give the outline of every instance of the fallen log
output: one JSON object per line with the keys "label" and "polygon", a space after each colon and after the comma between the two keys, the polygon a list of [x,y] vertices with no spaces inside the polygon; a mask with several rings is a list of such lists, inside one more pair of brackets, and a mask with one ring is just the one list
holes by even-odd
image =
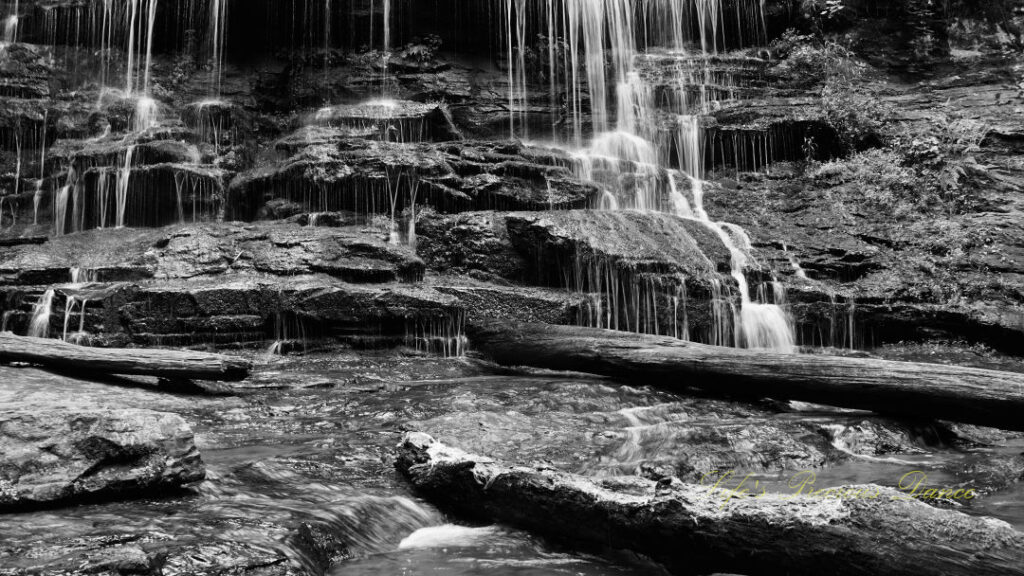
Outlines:
{"label": "fallen log", "polygon": [[1024,574],[1024,535],[1002,521],[933,507],[896,490],[870,485],[842,487],[842,497],[798,494],[733,495],[709,485],[684,484],[676,480],[657,482],[636,477],[594,479],[545,469],[507,466],[442,445],[424,433],[407,433],[399,447],[397,467],[424,496],[453,513],[479,521],[507,523],[580,548],[629,550],[659,561],[675,574],[706,574],[718,571],[746,574],[833,574],[842,576],[921,575],[1007,576]]}
{"label": "fallen log", "polygon": [[19,362],[66,370],[75,370],[107,374],[155,376],[170,379],[192,379],[226,381],[241,381],[247,377],[251,369],[251,363],[244,359],[217,354],[192,351],[141,349],[111,349],[84,347],[57,340],[18,336],[8,332],[0,333],[0,362]]}
{"label": "fallen log", "polygon": [[588,328],[508,322],[473,324],[467,328],[472,348],[487,355],[500,364],[584,372],[681,391],[697,388],[711,394],[801,401],[866,410],[906,417],[948,420],[1012,430],[1024,430],[1024,374],[943,365],[817,355],[801,355],[711,346],[668,338]]}

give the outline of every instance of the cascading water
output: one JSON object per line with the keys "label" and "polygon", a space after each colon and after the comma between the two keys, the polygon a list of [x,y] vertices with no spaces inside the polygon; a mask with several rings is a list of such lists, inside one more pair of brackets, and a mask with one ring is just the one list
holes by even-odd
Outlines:
{"label": "cascading water", "polygon": [[6,16],[2,22],[2,38],[0,38],[0,49],[17,41],[17,33],[19,21],[19,1],[15,0],[10,8],[10,13]]}
{"label": "cascading water", "polygon": [[[734,316],[734,340],[727,342],[724,326],[715,331],[714,343],[794,351],[794,338],[785,311],[778,304],[752,301],[745,269],[750,261],[749,239],[738,227],[712,221],[703,206],[704,182],[703,140],[699,114],[705,113],[718,92],[706,89],[711,79],[706,58],[725,45],[722,0],[691,0],[687,2],[664,0],[564,0],[560,14],[552,2],[536,0],[506,0],[505,12],[508,56],[510,131],[525,134],[527,81],[525,55],[528,22],[541,22],[549,39],[561,36],[567,46],[560,64],[553,49],[548,50],[551,98],[554,104],[563,89],[571,111],[571,141],[575,143],[578,176],[602,184],[606,191],[600,202],[600,208],[666,211],[697,220],[716,233],[731,254],[732,276],[739,285],[740,306]],[[698,62],[703,62],[704,72],[677,73],[675,93],[655,103],[654,90],[637,67],[643,50],[657,46],[675,50],[667,56],[678,60],[695,58],[686,49],[695,44],[699,47]],[[673,143],[677,152],[676,164],[689,181],[692,205],[679,188],[666,152]],[[584,111],[589,100],[590,124],[594,134],[584,148]],[[756,30],[764,22],[760,10],[751,11],[747,28]],[[718,298],[712,298],[716,326],[725,310]],[[664,130],[666,114],[675,123],[675,130]],[[691,99],[688,81],[696,86],[698,97]],[[556,79],[556,70],[565,69],[564,76]]]}
{"label": "cascading water", "polygon": [[129,146],[125,152],[122,168],[117,174],[116,187],[116,227],[121,228],[125,227],[125,221],[128,197],[130,190],[130,183],[132,168],[132,163],[135,150],[135,146]]}
{"label": "cascading water", "polygon": [[33,307],[33,311],[27,335],[32,337],[45,338],[49,336],[53,303],[55,296],[55,291],[51,289],[46,290]]}
{"label": "cascading water", "polygon": [[[212,64],[211,75],[211,91],[214,97],[220,97],[222,89],[222,82],[228,17],[227,19],[228,0],[210,0],[210,22],[209,33]],[[330,17],[325,20],[329,23]]]}
{"label": "cascading water", "polygon": [[10,15],[3,22],[3,33],[2,40],[0,40],[0,46],[12,44],[12,43],[16,42],[17,36],[17,30],[19,19],[17,15]]}

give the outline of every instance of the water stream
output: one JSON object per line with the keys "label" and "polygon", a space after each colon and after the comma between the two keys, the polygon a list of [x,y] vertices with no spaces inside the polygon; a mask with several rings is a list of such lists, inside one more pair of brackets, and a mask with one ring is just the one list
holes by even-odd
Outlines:
{"label": "water stream", "polygon": [[[794,453],[770,461],[750,443],[819,434],[809,455],[829,463],[813,466],[819,487],[870,481],[894,486],[908,470],[927,470],[931,483],[957,485],[989,482],[984,471],[1012,458],[1024,445],[1023,441],[971,451],[951,449],[909,432],[909,452],[862,458],[852,438],[865,416],[811,407],[776,413],[753,405],[685,397],[593,378],[575,378],[539,373],[494,375],[488,366],[460,359],[345,353],[264,359],[256,375],[236,390],[241,396],[194,396],[79,382],[37,371],[0,368],[0,377],[15,384],[0,391],[0,403],[16,396],[27,405],[144,407],[178,412],[195,425],[196,440],[208,468],[207,480],[187,493],[162,499],[81,506],[57,511],[0,516],[0,558],[9,550],[21,551],[4,562],[14,568],[58,562],[98,543],[124,541],[145,550],[166,553],[165,575],[191,573],[235,562],[237,566],[286,561],[308,574],[476,574],[653,574],[658,570],[639,561],[567,552],[509,527],[459,524],[413,494],[392,467],[391,451],[404,429],[422,429],[464,449],[519,463],[543,462],[561,469],[595,475],[633,474],[645,468],[669,467],[695,482],[705,470],[729,468],[751,473],[772,490],[786,491],[788,480],[806,464]],[[1018,486],[1000,487],[965,510],[994,516],[1024,527]]]}

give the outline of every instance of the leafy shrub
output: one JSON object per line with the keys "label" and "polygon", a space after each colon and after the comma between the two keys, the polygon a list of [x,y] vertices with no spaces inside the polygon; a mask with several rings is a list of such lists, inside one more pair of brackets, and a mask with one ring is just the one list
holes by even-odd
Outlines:
{"label": "leafy shrub", "polygon": [[891,211],[895,217],[900,218],[910,214],[916,207],[917,203],[914,197],[920,184],[915,171],[904,165],[902,155],[891,149],[874,149],[855,154],[848,158],[820,164],[811,175],[816,184],[832,187],[846,185],[844,193],[840,198],[845,204],[855,206],[862,205],[876,209]]}
{"label": "leafy shrub", "polygon": [[950,214],[969,212],[978,206],[979,200],[975,193],[979,184],[988,179],[987,170],[976,161],[975,154],[980,150],[980,146],[990,129],[983,123],[969,119],[946,118],[927,135],[914,137],[905,136],[894,141],[894,146],[903,151],[905,165],[914,167],[923,182],[918,203],[924,207],[940,209]]}
{"label": "leafy shrub", "polygon": [[787,58],[776,67],[776,74],[784,76],[797,84],[811,85],[837,78],[853,81],[863,76],[865,65],[857,59],[849,49],[835,41],[816,42],[811,36],[802,36],[794,32],[785,34],[774,46],[781,51],[785,51]]}
{"label": "leafy shrub", "polygon": [[972,120],[954,119],[938,125],[930,135],[903,136],[895,138],[888,147],[856,153],[848,158],[817,165],[811,175],[817,184],[829,187],[843,187],[839,199],[848,207],[864,206],[887,211],[898,219],[938,212],[954,215],[975,210],[978,205],[977,188],[988,177],[985,170],[974,157],[988,131],[984,124]]}

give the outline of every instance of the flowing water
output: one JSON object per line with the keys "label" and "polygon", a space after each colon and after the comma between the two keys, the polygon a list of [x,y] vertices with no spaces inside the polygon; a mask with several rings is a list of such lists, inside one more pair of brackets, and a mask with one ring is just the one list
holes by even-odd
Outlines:
{"label": "flowing water", "polygon": [[[490,366],[465,360],[413,355],[340,354],[261,359],[257,373],[228,396],[157,393],[145,387],[81,382],[35,370],[0,367],[0,377],[13,384],[0,391],[0,403],[16,397],[27,406],[140,407],[177,412],[192,424],[208,471],[207,480],[182,495],[0,517],[0,557],[13,568],[68,562],[101,543],[123,543],[166,554],[164,574],[184,574],[224,567],[288,562],[308,574],[579,574],[657,574],[659,569],[619,557],[597,557],[565,551],[507,526],[462,524],[418,498],[393,469],[391,454],[404,429],[421,429],[469,451],[524,464],[542,462],[560,469],[600,476],[635,473],[644,468],[669,467],[695,483],[706,470],[734,468],[781,492],[806,463],[795,456],[801,449],[828,464],[814,466],[818,487],[870,481],[894,486],[908,470],[926,470],[933,485],[997,485],[965,511],[997,516],[1024,527],[1024,511],[1019,508],[1019,488],[997,481],[999,462],[1010,462],[1024,443],[1015,439],[995,447],[961,451],[932,442],[924,431],[907,429],[907,452],[864,457],[854,439],[868,416],[801,406],[779,413],[756,405],[685,397],[599,379],[540,373],[495,374]],[[776,461],[756,449],[760,437],[775,442],[806,436],[812,449],[797,443]],[[310,539],[335,545],[311,546]]]}
{"label": "flowing water", "polygon": [[[948,446],[927,431],[868,415],[805,405],[762,405],[684,397],[600,379],[532,372],[512,373],[465,359],[464,316],[456,314],[432,321],[408,322],[405,353],[286,356],[289,350],[306,350],[306,333],[300,319],[279,317],[256,375],[238,387],[200,396],[152,391],[153,381],[80,382],[38,371],[0,367],[1,399],[42,409],[60,405],[149,408],[179,413],[192,424],[209,473],[206,481],[182,494],[123,503],[93,504],[59,511],[0,516],[0,561],[16,568],[77,566],[92,550],[126,543],[164,557],[164,574],[188,574],[287,563],[307,574],[653,574],[659,570],[637,560],[574,554],[506,526],[463,525],[418,498],[392,468],[392,451],[404,430],[420,429],[461,448],[524,465],[538,462],[597,477],[666,469],[694,483],[713,468],[748,473],[773,491],[786,491],[793,474],[812,468],[820,486],[871,481],[894,486],[908,470],[927,469],[933,484],[978,485],[985,495],[964,511],[995,516],[1024,528],[1021,488],[1004,477],[1024,445],[1016,435],[970,449]],[[708,59],[725,50],[763,41],[764,18],[760,1],[738,1],[734,22],[717,0],[502,0],[510,134],[570,150],[576,175],[601,185],[601,210],[666,212],[710,229],[730,254],[730,274],[710,280],[711,329],[704,339],[714,344],[793,351],[795,346],[781,283],[752,286],[750,272],[758,267],[747,232],[706,212],[703,198],[716,190],[710,185],[702,119],[716,102],[733,96],[731,78],[712,75]],[[154,0],[104,0],[39,10],[49,43],[94,48],[102,58],[98,107],[131,101],[134,110],[126,134],[111,135],[110,125],[90,143],[121,143],[104,165],[62,168],[59,181],[46,173],[46,113],[39,145],[40,175],[34,196],[34,222],[47,205],[57,234],[84,229],[86,173],[95,179],[97,227],[130,226],[134,203],[147,194],[140,171],[145,141],[164,121],[152,78],[157,14],[171,3]],[[583,324],[691,338],[686,276],[667,288],[619,275],[606,261],[566,271],[566,286],[603,294],[580,318]],[[392,0],[370,1],[370,48],[380,50],[380,96],[355,107],[329,105],[310,115],[309,125],[379,129],[380,140],[401,144],[427,141],[426,126],[400,118],[402,106],[389,91],[398,34]],[[223,81],[227,64],[228,0],[215,0],[202,6],[211,98],[197,102],[197,133],[217,150],[227,129],[218,110],[229,105]],[[417,171],[388,165],[377,183],[389,205],[372,209],[390,218],[391,242],[416,246]],[[342,2],[327,0],[285,1],[307,49],[323,51],[326,83],[332,48],[344,34],[333,22]],[[554,107],[565,106],[565,126],[540,134],[528,119],[534,85],[528,70],[528,48],[538,33],[545,37],[546,87]],[[74,267],[64,298],[61,338],[72,341],[85,337],[88,315],[101,305],[80,292],[98,271]],[[177,222],[203,215],[196,203],[223,192],[223,181],[176,171],[173,182]],[[855,303],[836,301],[831,333],[818,340],[854,348]],[[29,335],[51,337],[56,291],[44,291],[32,308]],[[895,449],[875,454],[857,441],[880,427],[899,440]],[[18,40],[18,4],[2,23],[4,44]],[[758,169],[771,157],[765,144],[751,153]],[[663,85],[649,71],[658,65],[673,70]],[[672,306],[672,322],[659,324],[658,307]],[[89,38],[83,40],[68,22],[88,24]],[[326,192],[318,190],[318,208],[328,212]],[[375,36],[378,13],[384,36]]]}
{"label": "flowing water", "polygon": [[[715,101],[730,94],[709,89],[713,79],[707,59],[727,43],[721,0],[691,0],[687,2],[618,0],[566,0],[556,9],[555,3],[530,0],[506,0],[510,132],[526,135],[523,115],[531,89],[526,75],[527,28],[536,21],[551,46],[555,37],[565,41],[564,62],[558,63],[553,48],[549,50],[547,68],[550,72],[552,101],[567,92],[572,112],[571,135],[579,177],[600,183],[606,191],[599,208],[670,212],[702,222],[719,237],[732,256],[732,277],[738,286],[739,304],[732,318],[734,341],[719,339],[712,343],[795,352],[795,336],[785,310],[775,301],[753,300],[745,270],[752,264],[750,240],[738,226],[712,220],[703,207],[705,169],[704,141],[699,114],[706,114]],[[638,67],[656,52],[662,60],[677,61],[670,98],[655,99],[656,89]],[[737,13],[737,30],[756,30],[764,24],[760,5],[745,14]],[[673,173],[678,168],[689,183],[690,199],[683,194]],[[677,152],[674,168],[667,152],[673,143]],[[584,120],[587,109],[592,136],[588,139]],[[675,129],[664,129],[665,118],[674,120]],[[685,97],[690,91],[701,95],[695,99]],[[557,77],[556,70],[566,70],[564,77]],[[617,306],[617,299],[610,298],[610,306]]]}
{"label": "flowing water", "polygon": [[56,293],[54,289],[47,289],[40,297],[34,306],[27,334],[28,336],[42,338],[48,338],[50,331],[50,321],[53,307],[53,303]]}

